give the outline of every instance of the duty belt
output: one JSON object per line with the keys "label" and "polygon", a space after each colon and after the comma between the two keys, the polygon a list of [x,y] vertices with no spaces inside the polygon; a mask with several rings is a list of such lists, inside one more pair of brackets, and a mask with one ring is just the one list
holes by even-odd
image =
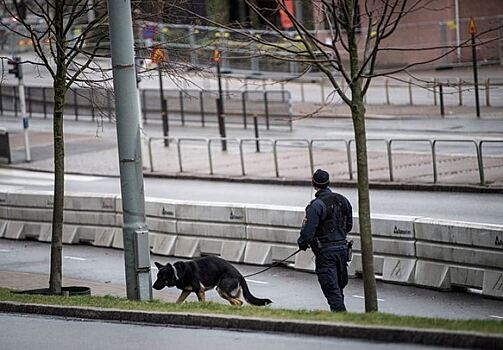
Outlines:
{"label": "duty belt", "polygon": [[347,245],[347,241],[345,240],[341,240],[339,241],[334,241],[320,242],[321,244],[321,248],[325,248],[335,246],[340,246]]}

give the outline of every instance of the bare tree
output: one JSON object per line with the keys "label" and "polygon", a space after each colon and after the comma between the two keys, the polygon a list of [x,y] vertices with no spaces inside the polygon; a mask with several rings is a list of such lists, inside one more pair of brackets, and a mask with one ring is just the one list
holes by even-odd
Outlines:
{"label": "bare tree", "polygon": [[[222,27],[245,37],[247,41],[257,43],[255,55],[264,56],[287,63],[294,62],[305,67],[304,73],[315,67],[327,78],[340,98],[351,110],[356,145],[358,198],[363,277],[364,281],[365,307],[367,312],[378,311],[376,286],[373,261],[373,249],[370,213],[370,206],[364,97],[370,85],[372,78],[405,71],[412,67],[434,62],[450,54],[460,47],[466,47],[470,45],[467,39],[457,45],[444,45],[413,47],[391,47],[386,44],[386,39],[392,37],[401,23],[408,17],[419,11],[439,11],[445,8],[445,1],[429,0],[316,0],[308,1],[316,14],[314,22],[314,28],[322,27],[326,28],[323,32],[311,29],[298,19],[284,0],[277,0],[276,11],[287,17],[291,24],[291,31],[284,31],[268,17],[265,16],[254,0],[245,0],[247,5],[275,36],[282,40],[271,40],[264,36],[257,36],[245,30],[206,19],[208,23]],[[386,52],[415,52],[416,59],[398,68],[381,71],[376,70],[378,59]],[[487,39],[487,34],[497,32],[500,28],[494,27],[477,34],[479,45],[495,39]],[[343,87],[342,80],[347,88]]]}
{"label": "bare tree", "polygon": [[106,38],[107,30],[100,30],[100,26],[105,24],[107,13],[103,1],[89,0],[27,0],[22,2],[1,0],[1,4],[16,21],[11,24],[1,24],[9,31],[31,41],[33,49],[39,60],[26,60],[22,62],[41,66],[48,71],[53,81],[54,97],[53,125],[54,169],[54,197],[52,223],[51,262],[49,289],[51,294],[61,294],[62,282],[62,247],[64,204],[64,159],[65,153],[64,140],[63,117],[66,91],[76,82],[88,81],[86,74],[98,68],[93,61],[100,53],[100,45]]}

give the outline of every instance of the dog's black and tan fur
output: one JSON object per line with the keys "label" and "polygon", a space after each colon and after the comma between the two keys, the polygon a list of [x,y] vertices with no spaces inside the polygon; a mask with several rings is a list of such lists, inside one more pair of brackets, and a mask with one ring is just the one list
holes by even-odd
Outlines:
{"label": "dog's black and tan fur", "polygon": [[180,261],[170,264],[163,265],[157,262],[154,262],[158,269],[157,278],[153,285],[153,289],[160,290],[165,287],[176,287],[182,291],[176,302],[183,303],[190,293],[193,292],[197,295],[199,301],[205,302],[205,291],[215,288],[220,296],[233,305],[241,305],[244,303],[240,300],[241,290],[245,300],[252,305],[263,306],[273,302],[268,299],[262,299],[254,297],[250,292],[245,279],[239,271],[228,262],[220,258],[213,256],[205,257],[185,262]]}

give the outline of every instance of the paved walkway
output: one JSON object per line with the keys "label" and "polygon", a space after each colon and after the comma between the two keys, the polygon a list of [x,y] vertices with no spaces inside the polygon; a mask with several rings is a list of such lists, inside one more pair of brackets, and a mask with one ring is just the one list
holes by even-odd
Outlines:
{"label": "paved walkway", "polygon": [[[175,143],[165,148],[161,139],[152,140],[152,152],[145,151],[143,155],[145,175],[151,176],[187,177],[194,178],[217,178],[235,181],[292,182],[308,182],[311,175],[310,155],[306,143],[298,142],[278,142],[276,161],[273,152],[272,143],[265,141],[260,143],[260,152],[256,152],[255,141],[244,142],[241,156],[238,142],[228,140],[228,152],[222,152],[219,141],[211,141],[211,160],[208,151],[208,146],[204,138],[216,136],[213,127],[205,128],[195,127],[190,129],[190,133],[196,137],[201,137],[200,141],[183,140],[179,150]],[[115,131],[113,127],[107,127],[105,132],[97,131],[87,123],[87,130],[79,130],[78,125],[65,132],[65,169],[67,173],[119,176],[119,166]],[[384,142],[369,142],[368,160],[370,181],[387,186],[431,186],[434,180],[432,155],[428,143],[423,143],[415,153],[394,147],[392,155],[392,175],[390,171],[389,160]],[[480,181],[479,165],[473,145],[469,153],[457,154],[438,153],[436,159],[438,180],[437,185],[446,187],[451,186],[468,186],[476,189]],[[344,142],[317,142],[312,149],[313,168],[323,167],[330,171],[334,182],[351,184],[357,176],[354,148],[351,157],[352,181],[350,175],[347,153]],[[11,135],[11,144],[14,162],[13,167],[47,171],[53,171],[52,133],[48,131],[30,131],[32,160],[29,164],[25,162],[23,134],[19,133]],[[484,157],[484,175],[487,185],[482,188],[499,189],[503,184],[503,155],[487,154]],[[243,131],[240,127],[231,130],[232,136],[250,138],[249,131]],[[160,125],[148,123],[147,130],[152,130],[154,135],[159,133]],[[184,128],[183,134],[189,132]]]}

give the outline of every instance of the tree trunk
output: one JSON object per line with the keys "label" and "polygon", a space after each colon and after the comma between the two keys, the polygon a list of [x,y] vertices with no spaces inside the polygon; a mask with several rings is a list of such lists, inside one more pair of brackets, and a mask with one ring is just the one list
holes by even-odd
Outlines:
{"label": "tree trunk", "polygon": [[56,74],[53,85],[54,91],[53,134],[54,160],[54,196],[52,225],[51,258],[49,288],[51,294],[61,294],[62,282],[62,249],[63,227],[64,203],[64,149],[63,122],[64,106],[66,90],[66,74],[65,37],[63,31],[63,3],[57,0],[54,7],[61,11],[56,11],[54,20],[55,38],[57,43],[56,62],[57,67]]}
{"label": "tree trunk", "polygon": [[358,192],[359,218],[361,246],[362,265],[364,286],[365,304],[365,308],[366,312],[378,311],[376,285],[373,261],[373,250],[370,209],[367,152],[365,122],[365,111],[361,89],[361,83],[356,83],[352,88],[352,115],[355,135],[357,162]]}
{"label": "tree trunk", "polygon": [[[373,252],[372,235],[370,213],[370,206],[367,153],[365,122],[365,111],[363,99],[362,85],[362,81],[358,74],[360,68],[357,47],[355,28],[351,20],[346,28],[349,52],[351,75],[352,79],[351,84],[351,109],[356,145],[358,186],[359,216],[361,247],[362,266],[364,286],[365,306],[366,312],[378,311],[376,284],[373,261]],[[350,12],[349,19],[353,18],[351,9],[354,9],[354,5],[351,1],[349,6]]]}
{"label": "tree trunk", "polygon": [[61,294],[62,280],[62,248],[64,203],[64,149],[63,126],[63,119],[65,95],[66,91],[65,84],[65,76],[58,73],[58,77],[54,80],[54,111],[53,115],[54,165],[54,197],[53,208],[52,229],[50,277],[50,294]]}

